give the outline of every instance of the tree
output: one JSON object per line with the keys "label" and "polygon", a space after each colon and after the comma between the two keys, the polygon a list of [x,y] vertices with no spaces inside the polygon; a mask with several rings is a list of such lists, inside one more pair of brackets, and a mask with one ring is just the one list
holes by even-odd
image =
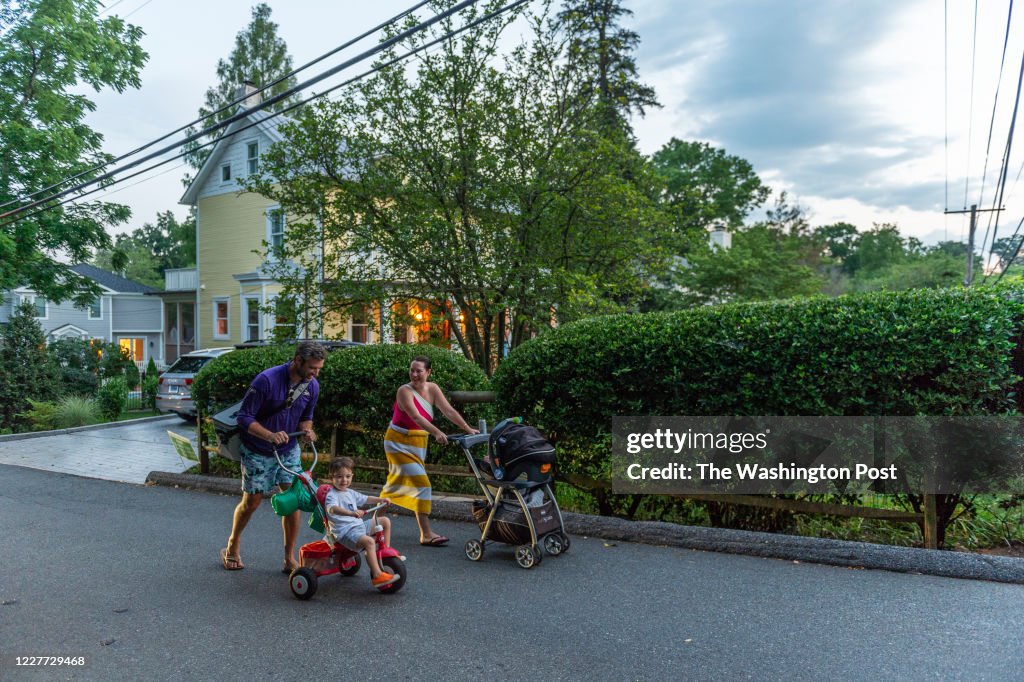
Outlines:
{"label": "tree", "polygon": [[[270,19],[272,8],[265,3],[260,3],[251,9],[251,23],[236,35],[235,46],[227,60],[218,60],[217,70],[218,84],[206,90],[204,104],[200,107],[198,116],[205,119],[198,127],[190,127],[187,132],[190,136],[202,129],[223,121],[236,113],[235,107],[219,111],[237,98],[237,88],[248,81],[260,87],[276,83],[262,94],[264,100],[282,93],[297,84],[294,76],[276,82],[293,70],[292,59],[288,52],[286,42],[277,35],[278,25]],[[193,169],[199,170],[211,152],[211,147],[197,148],[200,144],[214,140],[219,135],[215,134],[206,140],[194,142],[186,146],[186,160]],[[281,111],[293,101],[289,98],[272,106],[271,111]],[[192,180],[188,174],[184,180],[186,187]]]}
{"label": "tree", "polygon": [[[515,47],[499,65],[497,45],[510,16],[443,42],[437,51],[420,57],[414,72],[403,65],[389,67],[355,86],[336,102],[321,102],[281,129],[285,139],[262,158],[260,172],[247,187],[279,202],[288,215],[288,231],[273,274],[293,300],[310,302],[323,277],[322,310],[326,316],[347,316],[382,299],[416,301],[423,312],[447,322],[465,355],[490,374],[504,350],[506,335],[512,347],[552,324],[596,312],[626,309],[646,284],[647,274],[665,265],[662,244],[669,228],[655,200],[661,186],[649,163],[616,136],[605,137],[588,126],[592,103],[578,98],[580,74],[566,68],[562,37],[545,15],[532,17],[533,40]],[[415,48],[450,28],[451,21],[440,24],[432,35],[411,37],[401,49]],[[469,8],[461,20],[467,22],[502,3],[492,2],[485,9]]]}
{"label": "tree", "polygon": [[[126,278],[157,288],[162,288],[165,280],[164,273],[169,269],[192,267],[196,264],[196,247],[195,216],[191,215],[185,220],[179,223],[171,211],[157,214],[156,224],[146,223],[128,235],[118,235],[113,249],[98,250],[92,260],[93,264],[105,270],[123,272]],[[119,271],[116,266],[115,257],[118,251],[123,253],[127,261]]]}
{"label": "tree", "polygon": [[639,46],[639,37],[636,32],[622,28],[618,23],[622,18],[632,16],[632,11],[623,8],[618,0],[566,0],[558,19],[569,38],[568,57],[571,69],[582,72],[581,93],[584,100],[596,102],[597,123],[607,131],[616,129],[632,133],[628,118],[634,112],[644,115],[646,107],[660,107],[654,89],[640,82],[632,52]]}
{"label": "tree", "polygon": [[[96,0],[0,0],[0,145],[0,202],[6,210],[28,203],[29,197],[45,194],[48,188],[81,173],[77,183],[96,177],[99,173],[90,169],[112,159],[101,151],[103,138],[85,124],[84,118],[96,106],[83,92],[87,85],[96,91],[109,86],[118,92],[140,85],[139,73],[148,56],[138,44],[143,31],[115,16],[99,19]],[[62,261],[86,261],[92,249],[111,247],[105,227],[125,222],[131,214],[126,206],[96,201],[85,201],[41,210],[32,209],[14,218],[0,218],[0,291],[26,284],[55,302],[71,298],[84,305],[100,292],[98,285],[70,270]]]}
{"label": "tree", "polygon": [[16,309],[6,325],[0,331],[0,429],[19,429],[28,424],[28,420],[19,416],[30,409],[29,399],[45,401],[56,397],[61,383],[57,367],[48,356],[43,329],[36,319],[33,305],[23,302]]}
{"label": "tree", "polygon": [[703,238],[707,229],[717,226],[731,230],[741,227],[748,214],[766,201],[772,190],[761,182],[748,161],[702,142],[687,142],[673,138],[652,156],[653,164],[667,183],[663,201],[673,212],[681,233],[697,234]]}
{"label": "tree", "polygon": [[885,268],[900,262],[907,257],[906,242],[899,232],[897,226],[889,223],[881,224],[876,223],[870,231],[861,234],[856,243],[856,247],[846,258],[843,265],[844,271],[850,275],[871,276]]}
{"label": "tree", "polygon": [[733,234],[731,248],[723,249],[713,246],[696,249],[687,256],[688,266],[679,271],[679,282],[687,291],[692,302],[705,304],[732,301],[749,301],[766,300],[821,293],[825,280],[817,271],[813,259],[809,259],[809,241],[800,235],[790,234],[771,223],[761,223]]}

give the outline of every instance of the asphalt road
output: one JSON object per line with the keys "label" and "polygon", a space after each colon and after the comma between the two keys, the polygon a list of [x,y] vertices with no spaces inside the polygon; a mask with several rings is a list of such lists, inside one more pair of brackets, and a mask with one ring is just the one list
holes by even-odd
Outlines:
{"label": "asphalt road", "polygon": [[[510,548],[495,544],[481,563],[468,562],[460,548],[476,527],[438,521],[439,531],[453,538],[453,547],[420,548],[411,517],[395,516],[395,546],[407,555],[409,583],[395,596],[372,591],[365,570],[354,578],[327,577],[311,602],[295,600],[280,572],[280,527],[268,504],[258,512],[242,540],[245,571],[225,572],[218,561],[237,498],[201,492],[108,482],[0,465],[0,529],[3,549],[0,585],[0,680],[47,679],[343,680],[376,678],[421,680],[864,679],[1020,680],[1024,666],[1024,586],[842,568],[574,537],[571,550],[528,571],[515,566]],[[39,669],[15,668],[15,655],[84,655],[86,666]],[[317,538],[306,528],[302,541]]]}

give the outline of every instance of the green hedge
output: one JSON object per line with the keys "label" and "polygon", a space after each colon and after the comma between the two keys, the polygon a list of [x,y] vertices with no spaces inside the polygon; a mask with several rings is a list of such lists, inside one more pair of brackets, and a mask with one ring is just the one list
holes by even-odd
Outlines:
{"label": "green hedge", "polygon": [[557,436],[581,443],[607,442],[613,415],[957,415],[1013,412],[1016,408],[1018,378],[1013,368],[1024,309],[1021,289],[924,290],[757,304],[734,304],[677,312],[610,316],[585,320],[556,329],[515,349],[493,375],[501,412],[519,414]]}
{"label": "green hedge", "polygon": [[[437,383],[450,398],[451,391],[468,390],[488,390],[488,378],[479,368],[459,354],[431,346],[430,345],[371,345],[344,348],[330,352],[318,379],[321,391],[315,417],[316,428],[326,436],[325,425],[335,423],[357,425],[369,431],[382,433],[390,420],[392,407],[398,386],[408,382],[408,367],[413,357],[421,355],[430,356],[433,370],[431,380]],[[206,365],[197,376],[193,388],[193,396],[206,413],[211,413],[241,399],[255,375],[267,367],[285,363],[294,356],[294,346],[271,346],[261,348],[238,350],[215,359]],[[489,418],[494,407],[481,405],[465,407],[457,406],[471,424],[481,416]]]}

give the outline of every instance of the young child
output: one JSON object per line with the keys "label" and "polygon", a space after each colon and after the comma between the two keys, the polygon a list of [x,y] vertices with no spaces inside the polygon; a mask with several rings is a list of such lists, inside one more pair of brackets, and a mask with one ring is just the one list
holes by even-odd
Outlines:
{"label": "young child", "polygon": [[[362,519],[366,512],[358,507],[369,502],[375,505],[382,502],[389,504],[388,500],[364,494],[350,489],[354,468],[354,461],[348,457],[339,457],[332,460],[330,470],[332,489],[326,494],[325,505],[331,532],[339,543],[354,551],[363,551],[370,569],[372,584],[376,587],[388,585],[398,580],[400,576],[382,570],[376,555],[376,543],[373,537],[367,533],[366,523]],[[380,515],[378,519],[384,530],[386,543],[390,546],[391,528],[389,519]]]}

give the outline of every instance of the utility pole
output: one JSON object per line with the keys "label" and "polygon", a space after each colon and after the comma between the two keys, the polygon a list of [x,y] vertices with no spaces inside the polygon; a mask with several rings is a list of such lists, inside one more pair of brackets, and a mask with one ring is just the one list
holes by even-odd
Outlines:
{"label": "utility pole", "polygon": [[975,236],[977,224],[977,214],[980,212],[997,212],[1003,210],[1002,208],[984,209],[978,210],[976,204],[972,204],[969,210],[952,211],[946,210],[944,214],[959,214],[970,213],[970,221],[967,254],[967,259],[964,283],[965,288],[971,286],[973,280],[974,252]]}

